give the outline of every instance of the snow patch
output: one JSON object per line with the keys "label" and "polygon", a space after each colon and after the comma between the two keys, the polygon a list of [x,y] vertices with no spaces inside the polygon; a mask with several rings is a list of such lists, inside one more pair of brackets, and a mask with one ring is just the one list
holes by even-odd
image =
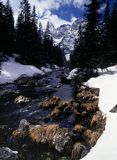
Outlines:
{"label": "snow patch", "polygon": [[55,45],[60,45],[58,44],[62,41],[63,37],[62,37],[58,39],[56,38],[54,38],[54,41]]}
{"label": "snow patch", "polygon": [[3,62],[1,66],[0,82],[1,84],[9,82],[8,83],[14,82],[13,81],[15,80],[23,74],[26,74],[28,76],[33,76],[34,73],[37,73],[41,75],[44,75],[45,73],[37,68],[33,66],[29,65],[23,65],[19,63],[15,62],[15,58],[12,57],[11,56],[7,62]]}
{"label": "snow patch", "polygon": [[69,74],[67,78],[68,79],[73,79],[76,75],[77,77],[78,68],[76,68],[72,70]]}
{"label": "snow patch", "polygon": [[70,61],[70,54],[66,54],[65,57],[67,61]]}
{"label": "snow patch", "polygon": [[44,67],[41,67],[41,70],[45,73],[51,73],[52,71],[52,69]]}
{"label": "snow patch", "polygon": [[87,82],[85,84],[90,87],[93,87],[100,88],[99,102],[99,106],[100,108],[107,118],[106,126],[105,130],[103,134],[100,138],[97,143],[92,149],[90,153],[85,157],[84,156],[83,160],[92,160],[90,159],[97,160],[101,160],[105,159],[108,160],[116,160],[117,158],[117,118],[117,113],[112,113],[108,112],[117,104],[117,66],[113,66],[100,71],[102,70],[99,70],[99,74],[101,74],[96,78],[92,78]]}

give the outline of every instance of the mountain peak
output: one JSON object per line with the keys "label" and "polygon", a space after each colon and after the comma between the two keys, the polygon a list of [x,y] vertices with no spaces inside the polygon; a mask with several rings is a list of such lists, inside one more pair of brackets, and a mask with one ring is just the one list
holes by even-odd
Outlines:
{"label": "mountain peak", "polygon": [[70,26],[70,24],[66,24],[59,26],[61,27],[55,28],[53,24],[51,22],[50,30],[53,37],[53,39],[55,43],[55,45],[59,45],[62,49],[64,49],[65,54],[71,54],[73,52],[75,40],[76,39],[78,35],[79,25],[84,22],[83,21],[82,19],[75,19]]}

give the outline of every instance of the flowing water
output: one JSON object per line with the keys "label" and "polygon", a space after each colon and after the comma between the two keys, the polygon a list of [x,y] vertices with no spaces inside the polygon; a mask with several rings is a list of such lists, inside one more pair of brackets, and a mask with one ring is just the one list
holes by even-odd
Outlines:
{"label": "flowing water", "polygon": [[[43,86],[38,86],[33,89],[30,89],[18,88],[16,84],[15,83],[11,84],[7,84],[2,86],[0,86],[0,91],[7,90],[19,90],[21,94],[22,95],[31,98],[31,102],[27,104],[18,105],[14,105],[11,101],[7,102],[9,104],[6,104],[6,109],[5,109],[1,112],[0,113],[0,125],[7,125],[11,127],[12,128],[18,125],[21,119],[27,119],[33,122],[38,123],[43,123],[45,122],[41,122],[42,116],[46,116],[48,113],[48,111],[44,111],[39,108],[38,106],[39,102],[43,101],[44,99],[49,98],[53,96],[58,96],[63,100],[67,100],[72,98],[73,96],[73,87],[69,84],[61,84],[60,79],[60,77],[63,73],[64,72],[60,69],[56,69],[58,70],[55,70],[51,73],[39,80],[43,83],[41,84],[45,83],[45,85]],[[45,124],[46,123],[51,120],[46,120]]]}

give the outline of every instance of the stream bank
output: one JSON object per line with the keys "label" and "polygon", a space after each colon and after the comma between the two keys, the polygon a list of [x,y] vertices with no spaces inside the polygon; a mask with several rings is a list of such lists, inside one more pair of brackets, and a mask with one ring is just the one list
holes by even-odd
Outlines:
{"label": "stream bank", "polygon": [[104,129],[105,124],[105,120],[99,110],[98,105],[98,98],[99,90],[86,87],[81,87],[77,89],[77,95],[75,99],[73,97],[74,88],[69,84],[61,84],[61,77],[65,74],[64,70],[60,69],[56,69],[51,73],[44,77],[40,77],[37,75],[31,78],[24,75],[18,79],[12,84],[1,85],[0,88],[1,91],[0,96],[1,101],[0,105],[1,109],[0,114],[0,128],[1,132],[0,139],[0,147],[9,147],[13,150],[18,151],[18,159],[25,160],[29,160],[33,159],[38,160],[44,160],[49,159],[53,160],[68,159],[76,160],[84,156],[89,152],[90,148],[94,146],[96,142],[102,133]]}

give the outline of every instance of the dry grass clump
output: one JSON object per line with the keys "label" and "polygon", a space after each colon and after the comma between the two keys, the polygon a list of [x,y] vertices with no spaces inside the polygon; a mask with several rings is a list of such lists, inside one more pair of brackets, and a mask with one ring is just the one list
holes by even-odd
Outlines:
{"label": "dry grass clump", "polygon": [[50,114],[51,117],[53,118],[57,118],[61,113],[61,112],[57,107],[55,108],[54,109]]}
{"label": "dry grass clump", "polygon": [[75,132],[79,134],[81,134],[87,129],[85,127],[80,124],[79,124],[75,125],[75,126],[73,130]]}
{"label": "dry grass clump", "polygon": [[54,124],[52,125],[44,126],[40,126],[37,128],[33,128],[30,132],[30,137],[32,141],[37,143],[41,142],[45,143],[46,142],[51,143],[51,142],[53,138],[53,137],[59,129],[59,125]]}
{"label": "dry grass clump", "polygon": [[67,106],[68,108],[68,101],[61,101],[63,100],[59,101],[59,103],[57,107],[60,111],[63,111]]}
{"label": "dry grass clump", "polygon": [[83,145],[79,142],[78,142],[74,144],[73,149],[71,155],[71,160],[78,160],[80,157],[81,152],[83,148]]}
{"label": "dry grass clump", "polygon": [[40,103],[39,102],[39,107],[46,108],[44,109],[52,108],[56,106],[58,106],[60,99],[59,97],[54,96],[50,99],[47,99]]}
{"label": "dry grass clump", "polygon": [[96,112],[94,111],[98,110],[98,105],[95,103],[82,103],[81,105],[81,109],[85,110],[87,112]]}
{"label": "dry grass clump", "polygon": [[[31,130],[30,131],[30,135],[29,136],[32,142],[34,142],[39,143],[42,139],[43,135],[44,137],[43,126],[39,126],[39,127],[34,128]],[[44,139],[43,138],[43,140],[44,140]]]}
{"label": "dry grass clump", "polygon": [[12,136],[15,138],[24,138],[28,136],[29,134],[29,126],[26,126],[23,130],[19,129],[18,129],[14,131],[13,130]]}
{"label": "dry grass clump", "polygon": [[92,117],[91,121],[90,122],[90,127],[93,127],[98,126],[96,127],[100,126],[101,123],[102,125],[103,117],[103,116],[101,112],[99,111],[97,111]]}
{"label": "dry grass clump", "polygon": [[92,147],[95,145],[101,134],[95,131],[96,132],[94,132],[89,129],[84,132],[84,136],[89,146]]}
{"label": "dry grass clump", "polygon": [[79,92],[76,97],[77,97],[79,102],[88,102],[86,103],[90,102],[88,103],[92,102],[91,103],[97,100],[98,100],[99,93],[99,89],[95,88],[90,89],[92,88],[86,88],[82,87],[78,92]]}

